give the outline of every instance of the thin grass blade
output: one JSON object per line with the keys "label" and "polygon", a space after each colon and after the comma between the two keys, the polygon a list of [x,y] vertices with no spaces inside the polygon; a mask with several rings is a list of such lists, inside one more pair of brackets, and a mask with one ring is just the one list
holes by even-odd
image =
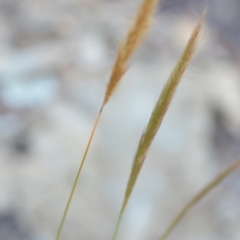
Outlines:
{"label": "thin grass blade", "polygon": [[226,169],[220,174],[211,182],[197,194],[189,201],[177,215],[170,225],[168,227],[166,230],[159,239],[160,240],[166,240],[168,236],[169,236],[179,223],[192,208],[201,200],[227,177],[235,170],[240,166],[240,158],[239,160],[235,162]]}

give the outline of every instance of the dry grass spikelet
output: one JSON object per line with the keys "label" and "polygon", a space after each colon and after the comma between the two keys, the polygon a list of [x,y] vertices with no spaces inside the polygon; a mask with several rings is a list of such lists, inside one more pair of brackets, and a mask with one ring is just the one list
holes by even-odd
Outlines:
{"label": "dry grass spikelet", "polygon": [[177,87],[193,55],[199,40],[204,18],[204,14],[198,22],[192,33],[192,34],[183,53],[171,74],[161,93],[154,109],[152,113],[146,129],[142,135],[138,146],[132,166],[130,175],[125,193],[124,199],[122,205],[119,215],[115,230],[113,239],[116,240],[117,233],[119,228],[123,213],[125,209],[130,197],[141,169],[151,144],[159,128],[169,106],[173,97]]}
{"label": "dry grass spikelet", "polygon": [[142,166],[150,146],[159,128],[167,110],[172,99],[176,89],[187,66],[188,65],[196,47],[198,41],[201,28],[202,24],[202,18],[194,30],[192,35],[185,49],[185,50],[167,82],[162,91],[155,107],[150,118],[148,125],[141,137],[133,163],[132,170],[125,198],[128,199],[131,193],[131,188],[132,190],[134,183],[135,185],[135,180]]}
{"label": "dry grass spikelet", "polygon": [[118,50],[118,54],[114,65],[106,91],[104,98],[103,105],[107,103],[109,99],[112,95],[118,84],[121,79],[126,71],[128,66],[128,61],[129,59],[135,51],[142,41],[142,40],[150,25],[155,7],[158,0],[144,0],[138,11],[137,15],[132,25],[132,26],[128,32],[126,39],[123,43],[121,43]]}

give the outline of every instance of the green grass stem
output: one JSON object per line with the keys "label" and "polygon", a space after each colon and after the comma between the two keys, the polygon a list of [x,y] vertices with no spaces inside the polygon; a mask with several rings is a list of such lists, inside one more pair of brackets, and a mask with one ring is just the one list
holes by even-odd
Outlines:
{"label": "green grass stem", "polygon": [[62,230],[64,225],[69,208],[75,191],[80,175],[89,150],[93,137],[97,127],[99,121],[102,113],[103,107],[101,107],[100,111],[97,117],[93,128],[91,134],[86,148],[80,165],[76,176],[70,193],[66,206],[64,210],[63,216],[62,216],[61,220],[56,236],[55,240],[59,240],[61,235]]}
{"label": "green grass stem", "polygon": [[159,239],[160,240],[166,240],[179,223],[189,211],[191,209],[204,197],[211,191],[219,184],[229,175],[238,167],[240,166],[240,159],[239,159],[231,165],[220,174],[214,179],[205,187],[190,200],[182,209],[177,215],[167,228],[166,230]]}

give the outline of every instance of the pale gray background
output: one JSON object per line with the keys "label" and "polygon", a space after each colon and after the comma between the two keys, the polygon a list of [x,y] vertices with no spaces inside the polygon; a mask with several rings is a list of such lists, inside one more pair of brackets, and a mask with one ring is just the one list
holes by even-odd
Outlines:
{"label": "pale gray background", "polygon": [[[240,2],[236,0],[211,0],[207,1],[179,0],[165,0],[159,6],[155,15],[154,23],[144,43],[131,61],[131,66],[115,95],[106,107],[100,122],[72,204],[61,240],[106,240],[111,238],[137,144],[162,87],[182,51],[201,12],[208,4],[208,13],[202,40],[193,61],[187,71],[161,128],[152,146],[124,216],[118,240],[146,240],[157,239],[174,216],[189,199],[218,173],[240,156],[240,81],[239,77],[240,41]],[[119,41],[123,38],[140,1],[134,0],[0,0],[0,205],[0,240],[53,240],[82,155],[102,100]],[[192,210],[168,240],[240,240],[240,171],[236,172]]]}

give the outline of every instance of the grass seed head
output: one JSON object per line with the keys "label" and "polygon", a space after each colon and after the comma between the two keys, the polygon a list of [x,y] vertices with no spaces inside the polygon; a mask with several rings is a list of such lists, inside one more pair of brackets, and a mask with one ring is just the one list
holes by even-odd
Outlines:
{"label": "grass seed head", "polygon": [[173,97],[177,87],[192,57],[197,45],[202,27],[203,23],[203,18],[202,16],[194,29],[190,38],[187,44],[183,53],[171,74],[160,95],[156,105],[153,111],[146,129],[142,135],[136,152],[131,171],[123,203],[122,208],[125,208],[130,197],[132,191],[149,149],[152,142],[159,128],[168,108]]}
{"label": "grass seed head", "polygon": [[126,39],[120,45],[118,50],[118,54],[115,62],[105,94],[103,104],[104,105],[107,103],[114,92],[117,86],[124,74],[127,70],[128,66],[128,62],[130,58],[140,44],[148,29],[150,25],[153,16],[154,10],[156,6],[157,0],[143,0],[142,4],[139,9],[135,19],[131,27],[128,32]]}

